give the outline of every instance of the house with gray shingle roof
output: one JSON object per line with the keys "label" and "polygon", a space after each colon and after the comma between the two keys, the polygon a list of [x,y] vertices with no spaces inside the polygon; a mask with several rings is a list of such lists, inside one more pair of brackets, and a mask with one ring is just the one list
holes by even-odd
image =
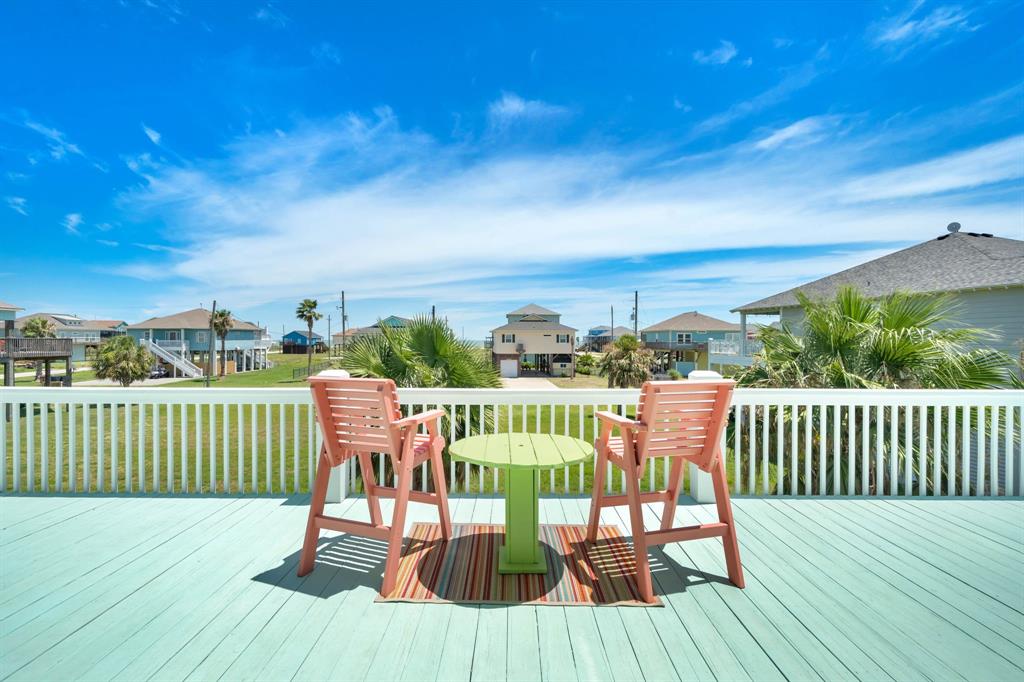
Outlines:
{"label": "house with gray shingle roof", "polygon": [[813,300],[830,299],[844,286],[852,286],[873,299],[899,291],[926,294],[947,294],[956,304],[957,325],[986,329],[996,336],[984,344],[1018,357],[1024,342],[1024,241],[975,232],[950,232],[933,239],[805,284],[735,308],[741,319],[742,339],[746,339],[747,315],[776,315],[792,328],[798,330],[804,317],[796,294],[802,294]]}
{"label": "house with gray shingle roof", "polygon": [[654,351],[660,366],[665,371],[675,369],[685,376],[695,369],[709,369],[709,345],[716,341],[737,340],[740,329],[738,324],[718,319],[693,310],[679,314],[644,328],[640,333],[641,341],[650,349]]}
{"label": "house with gray shingle roof", "polygon": [[492,330],[490,342],[493,362],[503,377],[517,377],[527,368],[540,374],[548,374],[554,376],[575,376],[575,329],[560,323],[561,313],[534,304],[530,304],[506,314],[507,323]]}

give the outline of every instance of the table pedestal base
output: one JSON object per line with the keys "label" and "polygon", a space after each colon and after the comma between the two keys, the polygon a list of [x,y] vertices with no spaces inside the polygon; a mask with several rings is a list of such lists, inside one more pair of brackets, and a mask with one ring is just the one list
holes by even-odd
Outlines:
{"label": "table pedestal base", "polygon": [[533,573],[542,574],[548,571],[546,559],[538,538],[539,526],[539,471],[531,468],[506,468],[505,495],[506,506],[505,534],[504,543],[499,552],[498,570],[500,574]]}

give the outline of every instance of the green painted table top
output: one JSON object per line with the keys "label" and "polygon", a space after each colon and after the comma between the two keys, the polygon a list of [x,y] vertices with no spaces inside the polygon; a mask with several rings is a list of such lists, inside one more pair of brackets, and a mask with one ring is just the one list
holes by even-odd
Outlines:
{"label": "green painted table top", "polygon": [[492,467],[532,469],[551,469],[579,463],[592,458],[594,450],[592,445],[582,440],[562,435],[515,433],[503,433],[469,437],[452,443],[448,449],[454,458],[475,464]]}

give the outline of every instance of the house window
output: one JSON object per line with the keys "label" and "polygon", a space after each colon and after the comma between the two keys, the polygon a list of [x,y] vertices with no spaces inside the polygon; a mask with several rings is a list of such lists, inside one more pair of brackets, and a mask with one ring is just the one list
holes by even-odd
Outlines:
{"label": "house window", "polygon": [[209,340],[207,336],[208,332],[206,331],[197,331],[195,335],[196,339],[196,343],[205,343]]}
{"label": "house window", "polygon": [[180,341],[180,332],[176,330],[174,331],[166,331],[166,339],[172,341]]}
{"label": "house window", "polygon": [[515,343],[515,334],[502,334],[501,339],[502,343]]}
{"label": "house window", "polygon": [[677,343],[684,344],[688,344],[692,342],[692,338],[691,333],[677,333]]}
{"label": "house window", "polygon": [[556,342],[559,343],[569,343],[569,335],[567,334],[558,334],[557,337]]}

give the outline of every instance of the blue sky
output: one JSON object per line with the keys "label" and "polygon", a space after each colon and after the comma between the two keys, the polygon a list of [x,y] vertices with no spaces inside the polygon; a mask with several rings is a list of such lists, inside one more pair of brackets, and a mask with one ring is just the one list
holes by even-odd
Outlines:
{"label": "blue sky", "polygon": [[581,329],[607,320],[610,305],[622,323],[638,288],[641,326],[692,308],[732,320],[728,309],[937,235],[954,219],[967,229],[1024,239],[1024,7],[1019,3],[560,4],[385,3],[69,2],[5,3],[0,11],[0,298],[27,308],[133,321],[217,301],[244,318],[291,330],[296,300],[316,296],[338,324],[335,297],[346,290],[351,325],[436,309],[469,338],[482,338],[509,310],[532,301],[560,310],[565,322]]}

